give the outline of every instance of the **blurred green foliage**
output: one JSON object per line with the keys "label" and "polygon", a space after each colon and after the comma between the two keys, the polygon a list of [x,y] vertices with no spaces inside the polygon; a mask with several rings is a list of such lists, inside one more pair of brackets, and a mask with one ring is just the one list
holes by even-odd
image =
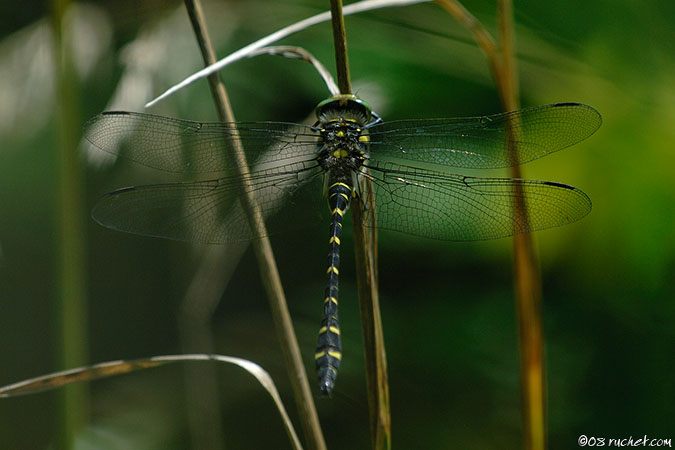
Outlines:
{"label": "blurred green foliage", "polygon": [[[603,115],[603,128],[586,142],[523,167],[526,177],[564,182],[580,187],[593,199],[594,211],[580,223],[536,234],[542,264],[550,448],[574,448],[578,436],[672,438],[675,337],[672,275],[675,271],[675,171],[675,51],[672,31],[675,3],[666,0],[647,2],[523,2],[516,3],[518,65],[522,106],[575,100],[595,106]],[[516,320],[514,315],[510,241],[443,243],[383,231],[380,238],[380,285],[389,366],[394,445],[399,448],[516,449],[521,441]],[[61,368],[54,366],[55,228],[55,125],[62,106],[55,103],[48,12],[29,2],[15,20],[0,21],[0,152],[0,331],[1,385]],[[354,89],[385,119],[474,115],[498,112],[499,104],[484,58],[467,33],[435,5],[428,4],[346,18]],[[91,362],[200,350],[181,345],[180,306],[199,262],[190,245],[111,232],[93,223],[85,211],[89,306]],[[141,110],[141,104],[201,66],[189,24],[179,4],[139,1],[79,3],[85,46],[78,54],[81,122],[107,107],[118,86],[133,78],[137,96],[118,98],[115,108]],[[92,383],[91,421],[79,438],[79,448],[187,449],[190,443],[183,371],[169,367]],[[294,419],[295,409],[254,258],[248,250],[236,266],[211,322],[216,352],[252,359],[271,372]],[[309,66],[271,56],[239,62],[222,72],[238,120],[303,121],[327,92]],[[341,272],[341,317],[345,356],[334,399],[318,402],[329,448],[367,448],[369,437],[352,248],[345,244]],[[321,307],[327,226],[275,237],[272,241],[309,375],[314,376],[312,357]],[[251,378],[231,368],[217,369],[226,448],[286,448],[286,437],[269,399]],[[287,24],[327,8],[327,2],[216,2],[209,5],[208,19],[221,57]],[[48,393],[0,400],[0,448],[46,449],[55,435],[55,396]],[[129,164],[105,165],[85,157],[87,208],[103,193],[119,186],[153,183],[159,175]],[[189,119],[215,120],[206,83],[200,81],[152,111]],[[305,47],[333,69],[331,35],[327,25],[304,31],[282,42]],[[463,3],[492,31],[495,20],[493,2],[476,0]]]}

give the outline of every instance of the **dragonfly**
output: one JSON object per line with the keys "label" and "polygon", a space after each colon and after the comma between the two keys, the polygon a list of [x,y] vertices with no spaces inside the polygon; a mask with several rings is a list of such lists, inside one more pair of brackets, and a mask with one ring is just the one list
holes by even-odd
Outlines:
{"label": "dragonfly", "polygon": [[[364,225],[435,239],[453,241],[487,240],[569,224],[591,212],[591,200],[582,190],[557,182],[508,178],[479,177],[450,173],[447,168],[492,169],[522,164],[575,144],[591,136],[601,125],[601,116],[593,107],[578,103],[558,103],[480,117],[383,121],[365,101],[351,94],[331,96],[316,106],[317,121],[312,126],[281,122],[198,122],[132,112],[103,112],[86,123],[85,136],[95,147],[152,168],[177,175],[176,182],[122,188],[104,195],[93,208],[92,217],[104,227],[136,234],[199,243],[216,244],[260,238],[250,223],[241,195],[253,195],[268,235],[318,221],[329,215],[329,247],[323,311],[315,359],[320,394],[331,395],[342,357],[338,309],[338,285],[343,218],[353,200],[363,201],[366,181],[370,180],[375,200],[375,214],[363,214]],[[243,147],[252,167],[246,174],[237,171],[230,155],[238,145]]]}

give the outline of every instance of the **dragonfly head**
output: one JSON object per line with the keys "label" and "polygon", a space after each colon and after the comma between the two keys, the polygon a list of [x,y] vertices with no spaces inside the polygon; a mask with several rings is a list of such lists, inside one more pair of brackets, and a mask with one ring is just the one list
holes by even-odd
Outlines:
{"label": "dragonfly head", "polygon": [[324,123],[335,120],[344,121],[356,121],[360,126],[364,126],[372,121],[372,111],[370,106],[364,101],[352,94],[338,94],[323,101],[318,104],[315,111],[319,122]]}

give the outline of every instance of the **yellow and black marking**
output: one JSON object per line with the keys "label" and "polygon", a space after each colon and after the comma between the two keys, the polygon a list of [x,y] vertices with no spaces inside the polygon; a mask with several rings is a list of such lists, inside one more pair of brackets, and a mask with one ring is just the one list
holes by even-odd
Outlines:
{"label": "yellow and black marking", "polygon": [[338,318],[338,283],[340,256],[340,247],[343,216],[349,205],[352,189],[347,183],[339,181],[332,184],[328,190],[328,196],[329,206],[332,213],[330,229],[327,276],[327,284],[322,318],[315,357],[318,376],[320,393],[324,395],[330,395],[334,385],[342,356],[340,333]]}
{"label": "yellow and black marking", "polygon": [[357,196],[354,185],[368,156],[368,127],[380,120],[366,103],[352,95],[338,95],[318,104],[316,111],[318,121],[313,128],[319,133],[317,153],[319,165],[325,170],[327,181],[327,191],[331,216],[326,293],[324,297],[323,313],[315,356],[320,394],[330,395],[334,386],[342,356],[338,315],[338,284],[342,220],[349,206],[351,199]]}

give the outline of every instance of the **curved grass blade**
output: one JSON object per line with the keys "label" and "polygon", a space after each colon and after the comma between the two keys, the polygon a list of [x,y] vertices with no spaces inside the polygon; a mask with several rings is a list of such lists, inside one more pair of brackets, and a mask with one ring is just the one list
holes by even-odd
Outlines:
{"label": "curved grass blade", "polygon": [[[191,75],[179,83],[166,90],[163,94],[149,102],[144,106],[147,108],[187,86],[200,79],[205,78],[232,63],[243,58],[247,58],[251,53],[263,47],[267,46],[288,36],[320,23],[330,20],[330,12],[326,11],[283,28],[248,45],[222,59]],[[360,2],[355,2],[345,7],[343,10],[344,15],[354,14],[366,11],[380,8],[409,5],[431,1],[432,0],[365,0]]]}
{"label": "curved grass blade", "polygon": [[229,356],[210,354],[188,354],[184,355],[168,355],[130,360],[122,360],[106,362],[53,373],[25,380],[5,386],[0,387],[0,398],[31,394],[57,388],[78,382],[89,381],[156,367],[177,362],[214,361],[236,365],[255,377],[260,384],[272,398],[282,419],[293,448],[301,450],[302,447],[271,376],[261,366],[248,360]]}
{"label": "curved grass blade", "polygon": [[265,54],[282,56],[286,58],[299,60],[307,62],[313,66],[323,80],[331,95],[335,95],[339,94],[339,89],[332,76],[325,66],[308,51],[302,47],[292,46],[271,46],[269,47],[264,47],[251,53],[248,57],[253,57]]}

